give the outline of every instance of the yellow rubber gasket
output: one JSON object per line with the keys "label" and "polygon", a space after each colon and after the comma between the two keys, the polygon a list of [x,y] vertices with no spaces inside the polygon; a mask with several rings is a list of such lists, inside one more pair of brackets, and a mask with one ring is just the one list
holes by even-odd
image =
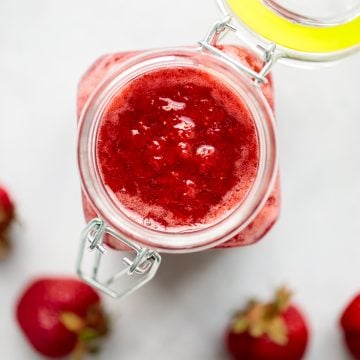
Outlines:
{"label": "yellow rubber gasket", "polygon": [[336,52],[350,48],[360,44],[360,16],[351,21],[345,24],[328,27],[316,27],[293,23],[277,14],[270,9],[259,0],[225,0],[233,13],[249,28],[263,37],[283,47],[303,52],[322,53]]}

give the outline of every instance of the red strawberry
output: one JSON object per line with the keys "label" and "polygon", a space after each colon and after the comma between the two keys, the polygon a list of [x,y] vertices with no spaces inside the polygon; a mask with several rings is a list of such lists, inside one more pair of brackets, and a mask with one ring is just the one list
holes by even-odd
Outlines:
{"label": "red strawberry", "polygon": [[4,187],[0,186],[0,259],[5,258],[9,250],[10,244],[8,238],[8,232],[11,224],[15,217],[15,208],[13,203],[7,191]]}
{"label": "red strawberry", "polygon": [[278,290],[274,301],[265,304],[257,301],[251,301],[245,310],[236,314],[231,325],[227,331],[226,338],[227,348],[233,359],[238,360],[298,360],[302,359],[306,349],[308,341],[308,327],[302,314],[294,305],[290,305],[291,294],[287,289],[283,288]]}
{"label": "red strawberry", "polygon": [[108,330],[107,321],[102,309],[100,297],[91,287],[76,279],[70,278],[40,278],[32,282],[26,289],[18,301],[16,311],[17,320],[27,339],[37,351],[48,357],[61,357],[71,354],[79,360],[86,351],[95,351],[96,340],[105,335]]}
{"label": "red strawberry", "polygon": [[360,359],[360,293],[352,300],[344,311],[341,317],[340,322],[341,327],[344,335],[344,339],[348,349],[355,359]]}

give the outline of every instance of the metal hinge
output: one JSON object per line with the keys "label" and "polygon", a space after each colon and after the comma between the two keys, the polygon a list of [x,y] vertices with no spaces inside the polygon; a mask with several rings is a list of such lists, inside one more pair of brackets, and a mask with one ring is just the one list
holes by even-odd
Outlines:
{"label": "metal hinge", "polygon": [[217,56],[233,65],[239,70],[252,78],[256,84],[262,84],[267,83],[266,75],[269,73],[271,68],[276,61],[276,43],[271,43],[265,47],[259,43],[257,46],[263,53],[264,64],[262,69],[258,72],[255,71],[239,61],[230,56],[223,51],[216,47],[219,41],[230,31],[236,32],[237,28],[231,24],[232,16],[227,16],[224,20],[218,21],[213,24],[204,40],[200,41],[199,43],[202,48]]}
{"label": "metal hinge", "polygon": [[[119,235],[115,230],[107,226],[103,219],[95,218],[87,224],[81,235],[81,243],[76,266],[78,275],[86,282],[110,296],[119,299],[131,294],[151,280],[155,275],[161,262],[161,256],[155,251],[140,246]],[[104,237],[106,233],[119,241],[137,255],[132,259],[125,257],[122,260],[124,265],[121,270],[104,279],[100,279],[99,272],[101,261],[106,254],[106,250],[104,246]],[[95,252],[93,259],[90,259],[90,268],[85,271],[85,264],[86,258],[89,252]],[[125,285],[121,286],[121,278],[136,275],[132,282],[127,281]]]}

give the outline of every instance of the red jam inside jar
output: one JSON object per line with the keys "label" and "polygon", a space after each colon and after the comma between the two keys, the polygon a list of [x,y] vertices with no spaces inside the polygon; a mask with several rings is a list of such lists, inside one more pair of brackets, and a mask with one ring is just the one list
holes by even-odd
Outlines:
{"label": "red jam inside jar", "polygon": [[[104,184],[114,203],[131,219],[148,227],[178,231],[195,227],[205,227],[219,221],[240,204],[252,185],[256,175],[259,158],[259,144],[251,114],[241,99],[219,79],[207,72],[192,68],[180,69],[169,68],[155,70],[132,80],[111,99],[102,117],[97,136],[96,153],[97,165]],[[251,244],[262,238],[277,220],[280,208],[279,182],[277,180],[265,204],[251,223],[235,236],[218,247],[233,247]],[[123,62],[135,56],[140,52],[128,52],[103,56],[93,64],[80,81],[78,96],[78,116],[98,85],[112,73]],[[258,72],[263,62],[249,51],[236,46],[226,45],[219,48]],[[99,212],[83,193],[83,204],[86,221],[99,216]],[[262,91],[269,104],[273,107],[272,77],[268,76],[268,83],[262,86]],[[109,237],[105,241],[114,248],[123,249],[121,244]]]}
{"label": "red jam inside jar", "polygon": [[112,197],[129,217],[145,225],[164,230],[207,226],[217,222],[239,204],[249,191],[256,176],[259,157],[257,133],[251,114],[239,96],[222,82],[207,72],[195,68],[179,67],[156,70],[139,76],[126,85],[111,101],[104,112],[98,132],[97,151],[97,161],[103,181]]}

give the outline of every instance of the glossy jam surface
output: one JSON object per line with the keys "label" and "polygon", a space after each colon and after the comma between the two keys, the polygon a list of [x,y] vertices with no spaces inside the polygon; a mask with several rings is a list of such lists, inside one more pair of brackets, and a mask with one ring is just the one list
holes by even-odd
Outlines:
{"label": "glossy jam surface", "polygon": [[237,94],[220,80],[201,70],[183,67],[157,70],[140,76],[129,83],[117,94],[105,110],[98,133],[97,148],[97,159],[103,181],[112,197],[131,218],[146,225],[156,227],[186,227],[212,223],[217,221],[241,202],[251,187],[257,172],[259,152],[257,134],[251,114]]}

